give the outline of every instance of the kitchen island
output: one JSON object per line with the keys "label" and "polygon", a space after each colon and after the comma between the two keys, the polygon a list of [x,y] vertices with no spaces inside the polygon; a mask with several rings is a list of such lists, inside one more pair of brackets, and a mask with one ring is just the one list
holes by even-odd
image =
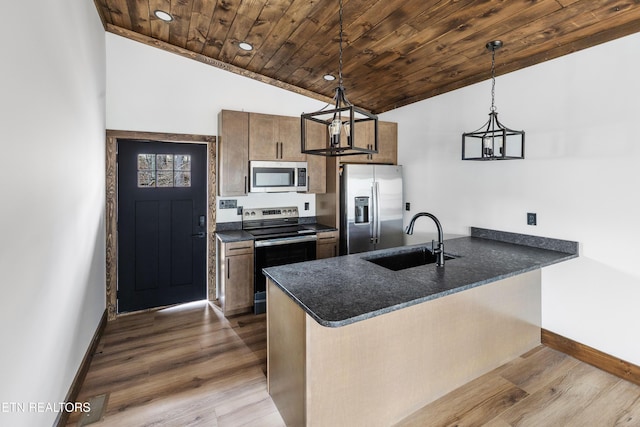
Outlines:
{"label": "kitchen island", "polygon": [[376,258],[414,250],[416,245],[264,269],[267,277],[268,373],[269,391],[287,425],[349,425],[386,426],[394,424],[421,407],[540,344],[540,268],[576,257],[578,243],[472,228],[470,236],[445,241],[445,252],[453,256],[442,269],[430,264],[394,271],[370,262]]}

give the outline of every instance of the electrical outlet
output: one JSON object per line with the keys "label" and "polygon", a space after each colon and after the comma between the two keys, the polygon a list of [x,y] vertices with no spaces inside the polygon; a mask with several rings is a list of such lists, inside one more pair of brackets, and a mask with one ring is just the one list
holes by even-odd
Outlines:
{"label": "electrical outlet", "polygon": [[527,224],[530,225],[536,226],[537,224],[537,214],[535,213],[527,213]]}
{"label": "electrical outlet", "polygon": [[406,211],[410,211],[410,204],[411,203],[407,202],[405,204],[405,209]]}
{"label": "electrical outlet", "polygon": [[305,202],[304,205],[304,210],[309,210],[310,206],[309,207],[309,202]]}

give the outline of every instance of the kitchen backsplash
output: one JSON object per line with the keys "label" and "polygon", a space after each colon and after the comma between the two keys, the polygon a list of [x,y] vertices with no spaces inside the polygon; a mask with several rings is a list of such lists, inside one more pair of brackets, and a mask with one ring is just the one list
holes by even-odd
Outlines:
{"label": "kitchen backsplash", "polygon": [[[217,197],[216,220],[217,223],[233,222],[242,221],[242,216],[238,214],[237,208],[230,208],[220,209],[220,200],[236,200],[237,207],[250,208],[260,208],[298,206],[299,217],[314,217],[316,214],[316,199],[315,194],[299,193],[251,193],[246,196],[228,197]],[[305,204],[308,204],[308,209],[305,209]]]}

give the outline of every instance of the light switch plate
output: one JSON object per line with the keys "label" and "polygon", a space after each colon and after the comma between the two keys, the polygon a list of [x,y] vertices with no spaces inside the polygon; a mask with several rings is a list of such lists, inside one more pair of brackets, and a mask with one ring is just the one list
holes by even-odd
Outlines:
{"label": "light switch plate", "polygon": [[221,200],[220,201],[219,205],[220,209],[236,209],[237,205],[237,200],[234,199],[224,200],[225,199]]}
{"label": "light switch plate", "polygon": [[535,213],[527,213],[527,224],[529,225],[533,225],[533,226],[537,225],[537,214]]}

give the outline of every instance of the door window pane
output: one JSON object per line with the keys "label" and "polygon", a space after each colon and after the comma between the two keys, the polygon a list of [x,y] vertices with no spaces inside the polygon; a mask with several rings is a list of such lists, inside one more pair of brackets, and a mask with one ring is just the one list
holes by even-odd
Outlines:
{"label": "door window pane", "polygon": [[191,172],[177,172],[176,170],[175,175],[174,186],[177,187],[190,187],[191,185]]}
{"label": "door window pane", "polygon": [[137,187],[144,188],[191,187],[191,155],[155,154],[146,154],[138,154],[137,165]]}
{"label": "door window pane", "polygon": [[157,187],[173,187],[173,171],[159,171],[161,170],[157,171]]}
{"label": "door window pane", "polygon": [[155,162],[156,156],[153,154],[139,154],[138,157],[138,170],[150,170],[154,171],[155,169]]}
{"label": "door window pane", "polygon": [[174,169],[177,171],[190,171],[191,169],[191,160],[190,155],[175,155],[174,160]]}
{"label": "door window pane", "polygon": [[138,171],[137,175],[138,177],[138,187],[142,188],[155,187],[155,171]]}
{"label": "door window pane", "polygon": [[156,156],[156,160],[157,170],[169,171],[173,171],[173,155],[161,154],[157,154]]}

